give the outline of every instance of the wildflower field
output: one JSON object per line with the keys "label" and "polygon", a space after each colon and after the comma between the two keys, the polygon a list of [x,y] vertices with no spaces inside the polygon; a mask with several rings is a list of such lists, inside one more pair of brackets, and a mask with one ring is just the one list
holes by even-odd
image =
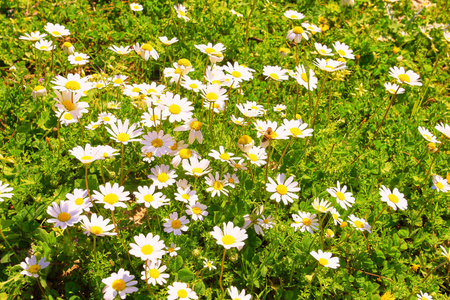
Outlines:
{"label": "wildflower field", "polygon": [[0,70],[3,83],[0,87],[0,299],[231,299],[235,300],[278,299],[450,299],[450,213],[449,209],[450,163],[450,46],[450,3],[446,0],[270,0],[188,0],[184,2],[160,0],[62,1],[8,0],[0,2]]}

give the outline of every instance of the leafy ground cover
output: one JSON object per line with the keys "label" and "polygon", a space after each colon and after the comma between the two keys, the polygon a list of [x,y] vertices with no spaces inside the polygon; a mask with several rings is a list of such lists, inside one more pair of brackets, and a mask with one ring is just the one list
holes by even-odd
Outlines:
{"label": "leafy ground cover", "polygon": [[214,1],[100,1],[19,1],[3,1],[0,7],[1,40],[0,65],[3,84],[0,88],[1,183],[0,188],[0,299],[208,299],[448,299],[450,293],[449,168],[450,134],[448,1],[396,1]]}

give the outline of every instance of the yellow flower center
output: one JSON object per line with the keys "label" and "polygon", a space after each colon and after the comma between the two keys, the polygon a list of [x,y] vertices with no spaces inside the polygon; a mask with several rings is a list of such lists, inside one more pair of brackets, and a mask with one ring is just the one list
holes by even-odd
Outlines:
{"label": "yellow flower center", "polygon": [[344,63],[347,61],[343,58],[341,57],[337,59],[339,61]]}
{"label": "yellow flower center", "polygon": [[286,186],[282,184],[278,185],[277,185],[276,189],[277,193],[281,194],[279,195],[283,195],[287,194],[288,190]]}
{"label": "yellow flower center", "polygon": [[203,124],[199,121],[194,121],[190,124],[190,128],[196,131],[202,130],[201,129]]}
{"label": "yellow flower center", "polygon": [[154,89],[150,89],[146,92],[149,94],[154,93],[156,94],[158,92]]}
{"label": "yellow flower center", "polygon": [[444,186],[443,183],[439,182],[435,182],[437,183],[435,184],[438,189],[441,190],[445,187]]}
{"label": "yellow flower center", "polygon": [[279,76],[277,74],[273,73],[271,73],[270,76],[272,79],[277,80],[279,79]]}
{"label": "yellow flower center", "polygon": [[176,104],[173,104],[169,106],[169,111],[173,114],[179,114],[181,112],[181,108],[180,106]]}
{"label": "yellow flower center", "polygon": [[233,178],[229,178],[228,181],[228,182],[233,184],[235,182]]}
{"label": "yellow flower center", "polygon": [[153,49],[153,47],[149,44],[144,44],[141,46],[141,50],[143,50],[152,51]]}
{"label": "yellow flower center", "polygon": [[[237,163],[235,164],[235,168],[240,169],[242,168],[242,165]],[[229,182],[231,179],[230,177],[230,179]]]}
{"label": "yellow flower center", "polygon": [[329,264],[328,260],[324,258],[320,258],[319,260],[319,264],[320,264],[324,266],[325,266]]}
{"label": "yellow flower center", "polygon": [[319,207],[318,205],[316,209],[321,212],[325,212],[326,211],[326,207],[325,207],[321,205],[319,205]]}
{"label": "yellow flower center", "polygon": [[226,153],[222,153],[220,156],[221,159],[224,160],[229,160],[231,158],[230,155],[229,155]]}
{"label": "yellow flower center", "polygon": [[192,172],[194,175],[197,174],[201,174],[203,171],[203,169],[196,167],[198,168],[194,168],[193,167]]}
{"label": "yellow flower center", "polygon": [[133,8],[137,10],[141,8],[140,7],[136,5],[134,5]]}
{"label": "yellow flower center", "polygon": [[326,51],[322,49],[318,50],[319,53],[323,55],[327,54],[326,53]]}
{"label": "yellow flower center", "polygon": [[346,54],[346,52],[340,49],[341,50],[336,51],[342,56],[345,56]]}
{"label": "yellow flower center", "polygon": [[356,227],[362,229],[360,228],[364,228],[364,223],[358,220],[357,219],[354,223]]}
{"label": "yellow flower center", "polygon": [[46,88],[43,86],[39,85],[35,87],[34,90],[35,91],[45,90],[44,89]]}
{"label": "yellow flower center", "polygon": [[178,220],[173,220],[171,224],[172,228],[175,229],[179,229],[181,226],[182,225],[180,221]]}
{"label": "yellow flower center", "polygon": [[42,46],[44,45],[40,46],[40,49],[43,50],[48,50],[48,47],[46,46]]}
{"label": "yellow flower center", "polygon": [[105,200],[103,201],[109,204],[112,205],[118,202],[119,201],[119,197],[115,194],[112,193],[105,195],[103,200]]}
{"label": "yellow flower center", "polygon": [[153,155],[153,153],[152,152],[148,152],[145,154],[147,158],[151,158]]}
{"label": "yellow flower center", "polygon": [[153,195],[148,194],[143,197],[143,198],[145,202],[149,203],[153,201],[154,199]]}
{"label": "yellow flower center", "polygon": [[176,74],[181,74],[181,69],[180,68],[176,68],[174,72]]}
{"label": "yellow flower center", "polygon": [[218,99],[218,95],[215,93],[209,92],[211,93],[207,93],[206,95],[206,99],[210,101],[216,101]]}
{"label": "yellow flower center", "polygon": [[269,222],[269,219],[265,219],[262,221],[266,224],[269,224],[270,220]]}
{"label": "yellow flower center", "polygon": [[69,81],[65,83],[64,87],[69,90],[80,90],[81,88],[80,84],[76,81]]}
{"label": "yellow flower center", "polygon": [[141,248],[141,252],[145,255],[149,255],[153,253],[153,247],[150,245],[145,245]]}
{"label": "yellow flower center", "polygon": [[52,34],[56,36],[61,36],[61,33],[57,31],[52,31]]}
{"label": "yellow flower center", "polygon": [[224,235],[222,238],[222,243],[226,245],[230,245],[235,243],[235,241],[236,241],[234,237],[230,235]]}
{"label": "yellow flower center", "polygon": [[399,198],[395,195],[393,194],[389,194],[391,195],[388,195],[389,200],[394,203],[398,203],[399,202]]}
{"label": "yellow flower center", "polygon": [[303,133],[299,128],[293,127],[295,128],[290,128],[290,132],[291,132],[293,136],[297,137],[298,136],[302,136],[303,134]]}
{"label": "yellow flower center", "polygon": [[157,177],[158,181],[163,183],[167,181],[169,178],[168,174],[166,173],[160,173]]}
{"label": "yellow flower center", "polygon": [[411,79],[410,78],[407,74],[401,74],[399,75],[398,76],[399,80],[404,83],[405,82],[410,83]]}
{"label": "yellow flower center", "polygon": [[65,100],[60,103],[69,111],[71,111],[75,109],[75,107],[74,103],[69,100]]}
{"label": "yellow flower center", "polygon": [[297,34],[301,34],[304,33],[304,29],[302,27],[298,26],[297,26],[293,28],[293,33]]}
{"label": "yellow flower center", "polygon": [[130,139],[130,135],[126,133],[121,133],[117,135],[117,140],[121,142],[126,142]]}
{"label": "yellow flower center", "polygon": [[336,191],[336,196],[339,200],[343,201],[345,198],[344,194],[343,193],[338,191],[337,193]]}
{"label": "yellow flower center", "polygon": [[158,139],[154,139],[151,144],[152,144],[153,147],[158,148],[163,146],[163,141],[161,139],[157,138]]}
{"label": "yellow flower center", "polygon": [[73,46],[72,45],[70,42],[64,42],[63,45],[65,48],[69,48]]}
{"label": "yellow flower center", "polygon": [[186,200],[189,200],[190,198],[190,196],[189,195],[185,193],[185,195],[184,193],[181,197]]}
{"label": "yellow flower center", "polygon": [[244,135],[239,138],[238,143],[244,145],[250,144],[254,141],[253,140],[250,136],[246,135]]}
{"label": "yellow flower center", "polygon": [[70,220],[71,219],[71,215],[70,214],[66,212],[63,212],[59,214],[58,217],[57,217],[60,222],[66,222]]}
{"label": "yellow flower center", "polygon": [[[192,155],[192,151],[186,148],[179,150],[179,156],[183,159],[189,159]],[[195,168],[192,170],[198,169],[200,168]]]}
{"label": "yellow flower center", "polygon": [[306,82],[308,82],[308,77],[306,73],[302,73],[301,75],[301,79]]}
{"label": "yellow flower center", "polygon": [[149,274],[151,278],[155,278],[153,279],[159,278],[160,274],[161,273],[157,270],[159,269],[151,269],[148,274]]}
{"label": "yellow flower center", "polygon": [[97,235],[101,234],[103,233],[103,229],[101,227],[97,226],[92,226],[91,229],[92,233],[96,234]]}
{"label": "yellow flower center", "polygon": [[201,214],[202,212],[202,210],[200,208],[196,207],[195,206],[192,210],[193,213],[197,215]]}
{"label": "yellow flower center", "polygon": [[242,77],[242,74],[241,73],[237,71],[233,71],[231,74],[232,76],[238,78]]}
{"label": "yellow flower center", "polygon": [[205,49],[205,52],[209,54],[217,52],[212,48],[209,47]]}
{"label": "yellow flower center", "polygon": [[78,56],[76,58],[75,56],[75,61],[81,61],[84,59],[82,57]]}
{"label": "yellow flower center", "polygon": [[334,233],[331,229],[327,229],[326,232],[327,235],[329,236],[333,236],[334,234]]}
{"label": "yellow flower center", "polygon": [[291,15],[290,19],[291,18],[292,19],[296,19],[299,18],[295,15]]}
{"label": "yellow flower center", "polygon": [[90,156],[84,155],[86,156],[81,157],[81,160],[90,160],[93,158]]}
{"label": "yellow flower center", "polygon": [[258,160],[258,159],[257,155],[253,154],[249,154],[248,156],[250,159],[251,160],[255,162]]}
{"label": "yellow flower center", "polygon": [[259,110],[257,106],[251,106],[250,108],[253,110]]}
{"label": "yellow flower center", "polygon": [[178,64],[184,66],[184,67],[188,67],[191,66],[191,62],[187,59],[180,59],[178,62]]}
{"label": "yellow flower center", "polygon": [[117,279],[113,281],[112,285],[111,285],[114,290],[117,291],[122,291],[126,288],[126,284],[124,280],[120,279]]}
{"label": "yellow flower center", "polygon": [[198,87],[198,85],[194,83],[192,83],[188,86],[193,89],[199,88]]}
{"label": "yellow flower center", "polygon": [[310,226],[312,222],[311,219],[307,218],[303,218],[302,221],[302,223],[306,226]]}
{"label": "yellow flower center", "polygon": [[171,247],[169,247],[168,250],[169,253],[171,253],[175,251],[175,249]]}
{"label": "yellow flower center", "polygon": [[332,66],[328,65],[327,65],[324,67],[332,70],[336,69]]}
{"label": "yellow flower center", "polygon": [[186,16],[186,15],[183,11],[179,10],[178,13],[182,16]]}
{"label": "yellow flower center", "polygon": [[78,198],[75,200],[75,204],[78,205],[82,205],[84,202],[83,198]]}
{"label": "yellow flower center", "polygon": [[70,120],[74,119],[73,118],[73,116],[69,113],[65,113],[64,115],[64,119],[69,121]]}
{"label": "yellow flower center", "polygon": [[34,264],[36,265],[29,266],[28,272],[34,274],[38,273],[41,269],[41,268],[38,264]]}
{"label": "yellow flower center", "polygon": [[188,295],[187,291],[183,289],[180,289],[177,293],[178,297],[182,298],[186,298]]}
{"label": "yellow flower center", "polygon": [[214,80],[213,79],[212,84],[215,84],[220,85],[221,83],[222,82],[218,80]]}
{"label": "yellow flower center", "polygon": [[215,181],[213,184],[213,188],[216,190],[221,190],[223,189],[223,185],[222,182],[218,181]]}

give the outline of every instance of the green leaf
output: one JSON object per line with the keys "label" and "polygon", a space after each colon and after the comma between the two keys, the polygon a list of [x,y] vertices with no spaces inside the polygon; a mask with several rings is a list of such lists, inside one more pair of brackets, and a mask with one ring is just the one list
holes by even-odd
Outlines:
{"label": "green leaf", "polygon": [[200,282],[195,284],[194,291],[199,295],[204,295],[206,290],[205,284],[202,282]]}
{"label": "green leaf", "polygon": [[195,276],[193,272],[191,270],[184,268],[185,269],[181,269],[178,273],[178,277],[180,281],[185,282],[189,282],[193,280]]}

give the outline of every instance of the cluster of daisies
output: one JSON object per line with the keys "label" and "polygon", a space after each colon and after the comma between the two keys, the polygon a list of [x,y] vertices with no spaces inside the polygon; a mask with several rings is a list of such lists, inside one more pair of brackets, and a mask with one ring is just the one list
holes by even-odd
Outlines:
{"label": "cluster of daisies", "polygon": [[[138,187],[132,194],[122,186],[125,179],[121,178],[120,183],[107,182],[95,190],[77,189],[66,195],[66,200],[52,203],[46,211],[51,217],[46,221],[64,229],[79,224],[87,236],[101,237],[117,235],[118,229],[114,219],[114,211],[119,208],[127,208],[127,204],[134,199],[147,208],[157,209],[171,205],[173,199],[184,209],[186,216],[173,210],[162,223],[166,234],[183,235],[195,221],[201,221],[208,216],[207,205],[200,202],[197,193],[203,182],[212,198],[226,196],[239,184],[239,175],[247,171],[253,176],[252,167],[265,167],[270,157],[267,148],[276,140],[291,140],[312,136],[313,131],[296,113],[293,120],[284,119],[283,123],[259,119],[267,117],[268,112],[262,104],[252,101],[240,101],[244,94],[241,86],[254,79],[255,70],[236,61],[220,65],[224,60],[226,48],[222,43],[194,45],[196,49],[207,56],[203,78],[191,78],[194,67],[188,59],[183,58],[163,70],[164,79],[175,86],[175,93],[170,91],[167,86],[156,82],[131,83],[126,75],[95,74],[83,77],[78,74],[59,75],[51,81],[56,97],[56,116],[63,125],[81,122],[82,115],[88,113],[89,104],[81,99],[91,90],[114,89],[130,99],[134,106],[142,110],[139,122],[123,121],[110,112],[100,112],[86,128],[93,131],[104,125],[112,141],[122,146],[122,151],[107,145],[76,147],[68,151],[86,167],[98,160],[104,160],[123,153],[125,145],[134,142],[141,144],[141,155],[144,162],[153,163],[157,160],[171,162],[152,165],[148,177],[152,184]],[[230,94],[234,89],[240,98],[233,107],[236,111],[230,117],[233,124],[252,130],[261,141],[259,145],[247,134],[241,136],[236,145],[242,152],[237,155],[222,145],[206,154],[213,159],[204,158],[202,151],[204,125],[201,112],[195,116],[193,94],[200,94],[202,107],[208,109],[209,120],[230,108]],[[163,262],[164,255],[176,256],[179,249],[173,242],[169,247],[159,235],[148,233],[134,236],[134,242],[129,244],[129,253],[143,261],[142,279],[146,284],[165,285],[170,276]],[[234,248],[240,250],[244,247],[248,229],[253,226],[256,233],[261,235],[275,225],[271,215],[265,216],[263,207],[259,207],[254,214],[244,216],[245,223],[241,229],[230,222],[214,227],[210,234],[225,251]],[[292,215],[294,230],[313,234],[321,227],[319,214],[330,213],[335,226],[346,227],[347,223],[336,208],[327,200],[315,198],[312,205],[317,214],[301,211]],[[262,74],[269,83],[267,104],[270,103],[270,85],[293,78],[299,86],[311,91],[317,89],[318,79],[314,70],[298,63],[294,71],[276,66],[264,66]],[[332,45],[339,58],[331,60],[332,49],[319,43],[314,43],[317,57],[313,63],[319,69],[325,72],[325,81],[329,73],[347,69],[346,59],[355,59],[352,48],[336,40]],[[298,199],[299,183],[279,172],[274,178],[269,177],[265,187],[271,199],[288,205]],[[105,299],[114,299],[117,295],[124,299],[126,295],[137,291],[135,276],[128,271],[121,269],[102,281],[105,285],[103,291]],[[63,38],[71,34],[63,25],[48,23],[44,30],[62,44],[61,48],[67,53],[70,64],[80,66],[89,62],[89,56],[76,52],[74,46]],[[396,79],[398,84],[386,83],[385,88],[392,95],[405,93],[404,85],[422,85],[419,75],[402,67],[392,67],[389,75]],[[132,46],[112,46],[108,49],[123,57],[133,51],[145,61],[159,59],[159,54],[151,43],[137,43]],[[396,187],[392,190],[382,185],[379,192],[382,201],[395,210],[406,210],[409,203]],[[323,29],[311,23],[305,22],[289,31],[286,38],[297,45]],[[336,186],[326,190],[346,212],[356,202],[352,194],[339,180]],[[197,295],[186,283],[174,282],[168,288],[168,299],[198,299]],[[25,275],[38,277],[38,273],[49,265],[45,257],[38,261],[34,255],[21,263]],[[55,48],[52,41],[42,40],[47,34],[36,31],[19,38],[34,42],[35,49],[52,52]],[[310,252],[321,267],[339,268],[339,259],[331,253],[320,250]],[[371,227],[366,220],[351,214],[347,217],[356,230],[370,232]],[[433,175],[433,188],[443,192],[450,191],[448,181],[437,175]],[[227,290],[232,299],[251,299],[250,295],[232,286]],[[186,6],[179,4],[174,6],[178,18],[188,21]],[[12,189],[0,181],[0,199],[12,197]],[[440,143],[427,129],[419,127],[420,134],[432,144]],[[188,132],[187,143],[168,134],[171,125],[174,132]],[[291,9],[283,15],[292,20],[301,20],[306,16]],[[33,98],[47,95],[46,88],[39,85],[33,89]],[[442,123],[435,127],[439,131],[450,139],[450,127]],[[277,104],[272,108],[284,118],[287,107],[283,104]],[[111,211],[112,220],[101,215],[96,205],[103,205],[104,209]],[[177,38],[169,39],[165,36],[159,38],[163,45],[169,46],[177,42]],[[213,164],[240,173],[213,172]],[[143,5],[131,2],[130,7],[133,12],[143,11]],[[213,262],[204,258],[204,268],[215,269]],[[191,96],[189,100],[177,92],[183,87]],[[334,238],[334,231],[327,227],[325,237]],[[282,47],[279,54],[286,56],[291,50]],[[111,103],[107,108],[119,108],[121,103]],[[448,252],[443,248],[442,254],[450,260]],[[191,148],[197,142],[200,153]],[[210,124],[210,136],[214,137],[213,128]],[[196,182],[192,186],[186,178],[191,179]],[[98,213],[90,212],[94,206]],[[231,10],[238,17],[243,15]],[[197,184],[200,177],[205,180]],[[429,297],[421,292],[423,298]],[[242,116],[236,116],[238,110]]]}

